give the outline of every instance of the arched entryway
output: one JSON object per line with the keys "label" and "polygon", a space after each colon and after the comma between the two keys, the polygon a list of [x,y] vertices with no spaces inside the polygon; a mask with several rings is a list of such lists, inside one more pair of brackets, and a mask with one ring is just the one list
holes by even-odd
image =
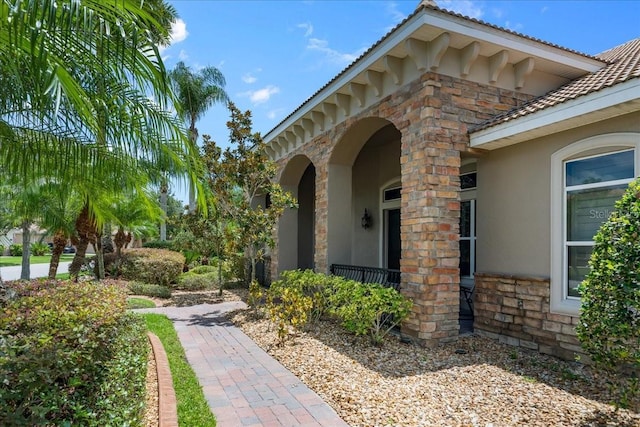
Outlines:
{"label": "arched entryway", "polygon": [[[395,126],[387,120],[379,118],[367,118],[357,122],[347,130],[335,147],[328,164],[328,181],[327,254],[328,264],[346,264],[388,268],[388,258],[382,255],[389,252],[385,245],[391,242],[398,243],[400,238],[400,205],[398,200],[389,222],[389,212],[384,212],[381,192],[391,180],[400,188],[400,168],[401,134]],[[389,240],[390,226],[398,235]]]}
{"label": "arched entryway", "polygon": [[292,158],[284,169],[280,179],[280,185],[296,197],[298,204],[298,209],[287,210],[280,219],[278,230],[278,271],[297,269],[313,269],[315,265],[314,260],[315,236],[315,198],[316,174],[314,165],[306,156],[300,155]]}

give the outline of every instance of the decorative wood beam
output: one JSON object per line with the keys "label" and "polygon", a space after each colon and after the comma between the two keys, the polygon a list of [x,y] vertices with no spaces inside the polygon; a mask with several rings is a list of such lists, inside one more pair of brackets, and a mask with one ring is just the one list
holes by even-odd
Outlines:
{"label": "decorative wood beam", "polygon": [[496,83],[498,79],[499,75],[506,65],[508,60],[508,53],[506,50],[502,50],[489,58],[489,83]]}
{"label": "decorative wood beam", "polygon": [[351,97],[348,95],[340,93],[336,93],[335,96],[336,105],[344,112],[345,117],[348,117],[350,114],[350,109]]}
{"label": "decorative wood beam", "polygon": [[403,75],[403,62],[400,58],[388,55],[384,56],[384,63],[386,71],[393,77],[394,84],[398,85],[402,85]]}
{"label": "decorative wood beam", "polygon": [[[288,137],[291,136],[291,138],[287,138],[294,141],[293,147],[296,148],[299,146],[303,145],[305,138],[304,130],[301,125],[297,124],[293,126],[293,132],[288,131],[287,134]],[[300,143],[298,143],[298,138],[299,138]],[[296,136],[298,137],[297,139]]]}
{"label": "decorative wood beam", "polygon": [[314,123],[311,119],[305,118],[303,118],[301,122],[302,122],[302,126],[307,133],[308,133],[310,138],[314,138]]}
{"label": "decorative wood beam", "polygon": [[288,135],[286,134],[291,134],[291,132],[290,131],[286,131],[283,136],[281,136],[278,138],[280,146],[281,146],[283,151],[282,150],[283,155],[285,155],[291,151],[291,147],[296,145],[295,144],[295,134],[293,137],[293,141],[290,141]]}
{"label": "decorative wood beam", "polygon": [[311,117],[312,121],[318,125],[320,129],[320,131],[324,131],[325,129],[325,117],[324,113],[317,111],[312,111],[311,113]]}
{"label": "decorative wood beam", "polygon": [[476,60],[479,54],[480,50],[480,44],[478,41],[474,41],[462,49],[460,57],[460,61],[461,68],[460,73],[463,78],[468,76],[471,67]]}
{"label": "decorative wood beam", "polygon": [[325,116],[328,117],[331,122],[331,124],[335,124],[336,123],[337,113],[337,108],[335,104],[332,104],[325,102],[322,105],[322,109]]}
{"label": "decorative wood beam", "polygon": [[441,34],[433,40],[428,44],[428,62],[431,70],[436,71],[439,67],[440,61],[449,46],[450,40],[450,34],[446,32]]}
{"label": "decorative wood beam", "polygon": [[365,103],[366,90],[366,86],[361,84],[351,82],[349,85],[349,90],[352,96],[355,97],[358,102],[359,107],[364,107]]}
{"label": "decorative wood beam", "polygon": [[371,70],[367,70],[365,73],[365,77],[369,85],[370,85],[374,88],[375,96],[379,98],[382,94],[383,84],[383,77],[382,73]]}
{"label": "decorative wood beam", "polygon": [[270,144],[265,147],[265,150],[270,159],[275,160],[277,159],[276,155],[276,151],[273,148],[271,144]]}
{"label": "decorative wood beam", "polygon": [[426,71],[428,64],[427,47],[427,43],[423,41],[414,38],[410,38],[405,41],[404,45],[409,57],[415,62],[416,66],[419,71]]}
{"label": "decorative wood beam", "polygon": [[532,57],[528,57],[518,63],[514,65],[515,83],[515,89],[521,89],[524,87],[526,76],[527,78],[534,68],[535,62]]}

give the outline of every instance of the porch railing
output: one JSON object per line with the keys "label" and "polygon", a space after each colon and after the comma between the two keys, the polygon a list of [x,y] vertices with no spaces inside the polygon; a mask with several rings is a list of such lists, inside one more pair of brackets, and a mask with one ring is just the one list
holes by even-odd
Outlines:
{"label": "porch railing", "polygon": [[399,290],[400,286],[400,270],[371,267],[349,265],[337,264],[332,264],[330,267],[331,274],[364,283],[376,283]]}

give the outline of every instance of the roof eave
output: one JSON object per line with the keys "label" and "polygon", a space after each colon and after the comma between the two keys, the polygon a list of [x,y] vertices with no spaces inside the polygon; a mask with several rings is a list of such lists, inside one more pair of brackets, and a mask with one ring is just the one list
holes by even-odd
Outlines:
{"label": "roof eave", "polygon": [[551,134],[563,131],[628,113],[640,111],[640,78],[635,78],[562,103],[497,125],[470,133],[470,147],[491,150],[505,147]]}

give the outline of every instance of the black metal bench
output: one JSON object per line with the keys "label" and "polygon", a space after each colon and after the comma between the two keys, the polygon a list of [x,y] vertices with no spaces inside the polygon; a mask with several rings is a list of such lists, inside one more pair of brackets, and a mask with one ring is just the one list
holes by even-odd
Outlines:
{"label": "black metal bench", "polygon": [[389,269],[373,267],[358,266],[338,264],[332,264],[330,267],[330,274],[357,281],[363,283],[375,283],[380,284],[386,287],[390,287],[399,290],[400,286],[400,270]]}

